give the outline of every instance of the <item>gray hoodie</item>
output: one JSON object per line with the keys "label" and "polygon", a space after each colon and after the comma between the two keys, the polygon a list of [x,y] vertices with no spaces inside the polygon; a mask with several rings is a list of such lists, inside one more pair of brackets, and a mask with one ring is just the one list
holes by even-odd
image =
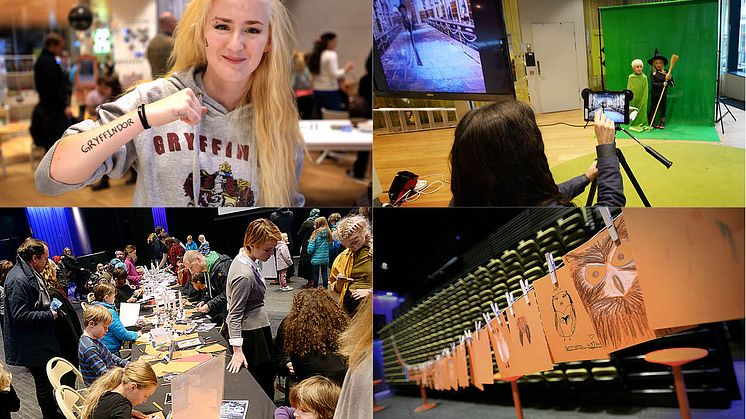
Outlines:
{"label": "gray hoodie", "polygon": [[[198,125],[193,127],[180,120],[144,131],[105,160],[89,179],[79,184],[70,185],[53,180],[50,175],[51,160],[58,143],[46,154],[35,173],[36,188],[41,194],[57,195],[95,183],[106,174],[113,178],[121,178],[132,166],[138,174],[132,205],[152,207],[163,206],[194,206],[192,190],[200,188],[198,206],[256,206],[259,199],[257,156],[254,137],[242,138],[230,121],[238,119],[238,112],[246,113],[245,118],[253,118],[252,108],[230,111],[205,94],[201,70],[192,69],[187,72],[141,84],[114,102],[102,105],[98,110],[98,121],[85,120],[68,128],[62,137],[94,129],[136,109],[141,104],[154,102],[190,87],[207,108],[207,113]],[[299,180],[303,162],[303,151],[299,148],[295,160],[296,176]],[[304,206],[304,197],[296,192],[292,206]]]}

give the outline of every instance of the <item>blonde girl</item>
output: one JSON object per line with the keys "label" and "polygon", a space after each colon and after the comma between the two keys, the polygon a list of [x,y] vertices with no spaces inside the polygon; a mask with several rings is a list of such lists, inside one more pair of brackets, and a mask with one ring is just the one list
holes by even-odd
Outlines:
{"label": "blonde girl", "polygon": [[103,105],[98,112],[98,122],[86,120],[69,128],[63,136],[49,151],[36,172],[36,187],[41,193],[57,195],[96,182],[105,174],[118,179],[134,166],[138,173],[132,206],[303,206],[304,199],[297,191],[303,160],[303,144],[293,92],[290,85],[291,47],[294,43],[288,14],[281,0],[191,0],[175,30],[170,76],[139,85],[114,102]]}
{"label": "blonde girl", "polygon": [[20,401],[14,388],[12,385],[12,373],[6,369],[4,363],[0,360],[0,419],[10,419],[11,417],[10,413],[19,411],[20,407]]}
{"label": "blonde girl", "polygon": [[330,379],[319,375],[315,375],[304,380],[291,388],[289,399],[292,408],[282,407],[275,410],[275,419],[333,419],[340,393],[340,387]]}
{"label": "blonde girl", "polygon": [[100,419],[116,417],[130,417],[145,418],[142,413],[131,408],[144,402],[155,392],[157,385],[157,376],[149,364],[143,361],[135,361],[123,368],[119,367],[113,369],[95,381],[91,387],[87,396],[82,419]]}

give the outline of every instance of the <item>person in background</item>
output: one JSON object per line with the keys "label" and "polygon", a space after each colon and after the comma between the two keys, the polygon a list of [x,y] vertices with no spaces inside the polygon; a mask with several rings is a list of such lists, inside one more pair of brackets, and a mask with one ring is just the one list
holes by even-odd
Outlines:
{"label": "person in background", "polygon": [[198,239],[200,243],[198,250],[198,251],[204,255],[205,255],[209,254],[210,250],[210,245],[208,241],[206,239],[204,235],[200,234],[198,237]]}
{"label": "person in background", "polygon": [[45,39],[44,47],[34,66],[34,79],[39,98],[39,102],[34,108],[31,119],[30,133],[36,145],[47,150],[60,138],[69,124],[72,113],[70,106],[70,97],[68,93],[68,82],[62,69],[56,60],[56,56],[61,56],[65,48],[65,38],[54,32],[50,32]]}
{"label": "person in background", "polygon": [[152,39],[148,45],[146,55],[151,68],[151,74],[153,78],[161,77],[167,74],[170,68],[169,59],[174,46],[173,33],[177,25],[177,21],[174,15],[170,12],[166,11],[159,16],[159,26],[160,32]]}
{"label": "person in background", "polygon": [[143,403],[156,391],[158,383],[157,376],[150,365],[143,361],[129,363],[125,368],[117,367],[112,369],[105,375],[97,380],[90,388],[86,397],[82,417],[84,419],[124,419],[135,418],[142,419],[149,417],[132,408]]}
{"label": "person in background", "polygon": [[12,384],[12,373],[6,369],[4,364],[0,360],[0,419],[11,419],[11,412],[18,412],[20,409],[20,401]]}
{"label": "person in background", "polygon": [[[55,419],[64,417],[58,411],[51,384],[46,373],[46,364],[51,358],[62,356],[56,333],[54,321],[59,317],[58,311],[51,308],[51,298],[41,274],[48,263],[48,247],[45,242],[32,238],[26,238],[18,248],[16,263],[7,275],[5,283],[5,310],[3,336],[5,359],[8,365],[22,366],[27,367],[33,378],[36,389],[37,402],[45,419]],[[62,378],[63,384],[74,386],[74,376]]]}
{"label": "person in background", "polygon": [[[97,84],[96,88],[89,91],[85,99],[86,111],[90,119],[95,121],[97,117],[97,108],[103,104],[114,101],[118,96],[122,94],[122,88],[117,75],[115,74],[110,75],[100,74],[97,80]],[[98,182],[90,187],[95,191],[105,189],[110,187],[108,175],[106,175]],[[130,179],[125,184],[134,184],[134,180]],[[84,118],[81,114],[81,120]]]}
{"label": "person in background", "polygon": [[173,272],[177,272],[179,258],[185,254],[185,247],[180,244],[175,238],[171,237],[167,237],[165,241],[166,248],[168,249],[168,255],[170,264],[169,266]]}
{"label": "person in background", "polygon": [[307,250],[310,237],[314,230],[314,221],[320,214],[320,210],[317,208],[313,208],[310,212],[308,217],[302,224],[298,233],[298,235],[301,245],[298,272],[298,276],[307,280],[307,283],[302,287],[307,288],[311,288],[313,284],[311,274],[311,257]]}
{"label": "person in background", "polygon": [[199,247],[198,246],[193,240],[193,239],[192,235],[188,235],[186,240],[185,249],[186,250],[198,250]]}
{"label": "person in background", "polygon": [[373,406],[373,358],[372,354],[373,334],[373,322],[372,297],[368,296],[362,300],[358,309],[351,321],[349,327],[340,335],[340,354],[348,357],[349,368],[344,379],[337,408],[334,415],[334,419],[370,417]]}
{"label": "person in background", "polygon": [[118,308],[122,302],[133,303],[137,301],[137,294],[141,294],[140,289],[136,293],[127,283],[127,273],[125,269],[121,268],[114,268],[112,274],[115,284],[116,291],[115,302],[116,307]]}
{"label": "person in background", "polygon": [[[372,81],[372,50],[366,59],[365,74],[359,81],[357,99],[354,106],[350,105],[350,118],[356,118],[354,117],[369,119],[373,119],[373,105],[372,92],[373,88]],[[370,151],[358,151],[356,160],[353,164],[353,168],[347,171],[347,175],[357,180],[365,180],[367,169],[370,157]]]}
{"label": "person in background", "polygon": [[130,284],[135,287],[139,286],[139,283],[142,278],[142,274],[137,270],[136,265],[137,260],[136,247],[133,245],[126,245],[124,249],[125,255],[126,253],[125,263],[127,274],[127,278]]}
{"label": "person in background", "polygon": [[291,388],[290,395],[290,402],[292,407],[281,406],[276,409],[274,415],[274,419],[333,419],[340,394],[340,388],[337,384],[325,377],[316,375],[306,379]]}
{"label": "person in background", "polygon": [[65,266],[69,280],[71,283],[75,284],[74,298],[74,302],[85,301],[88,291],[86,287],[86,276],[85,271],[81,268],[80,263],[74,255],[69,247],[65,247],[61,259]]}
{"label": "person in background", "polygon": [[100,341],[105,335],[112,321],[112,315],[108,309],[100,305],[93,305],[84,310],[84,332],[80,339],[78,349],[78,354],[80,369],[85,386],[90,386],[100,377],[104,375],[110,368],[118,366],[125,367],[129,362],[111,353],[105,345]]}
{"label": "person in background", "polygon": [[312,119],[314,103],[313,100],[313,86],[311,74],[306,64],[306,56],[304,52],[296,50],[293,54],[293,61],[292,86],[295,93],[296,102],[301,119]]}
{"label": "person in background", "polygon": [[338,65],[338,56],[335,50],[338,42],[337,35],[331,32],[328,32],[321,35],[321,37],[315,42],[313,51],[309,59],[308,67],[313,77],[313,91],[314,113],[313,119],[322,119],[321,109],[339,111],[343,110],[342,97],[339,87],[339,80],[354,67],[353,63],[349,62],[345,64],[341,69]]}
{"label": "person in background", "polygon": [[0,328],[2,328],[3,323],[3,319],[5,311],[5,295],[4,286],[7,275],[13,266],[12,262],[8,260],[0,260]]}
{"label": "person in background", "polygon": [[346,247],[334,261],[330,276],[333,289],[340,294],[340,304],[351,316],[355,313],[360,302],[366,297],[371,294],[373,289],[372,278],[372,238],[369,220],[360,214],[343,218],[337,225],[337,235],[342,245]]}
{"label": "person in background", "polygon": [[282,291],[293,291],[292,287],[288,286],[287,277],[288,268],[293,265],[293,261],[287,244],[288,238],[287,233],[282,233],[282,240],[278,241],[275,249],[276,265],[278,279],[277,281],[280,286]]}
{"label": "person in background", "polygon": [[328,276],[329,252],[332,246],[332,235],[327,222],[326,218],[322,216],[317,218],[314,222],[314,231],[309,239],[308,246],[308,252],[311,256],[311,277],[313,284],[313,288],[319,287],[319,274],[323,281],[323,288],[328,288]]}
{"label": "person in background", "polygon": [[123,342],[128,341],[134,341],[138,338],[139,333],[127,330],[122,323],[116,310],[115,303],[117,289],[109,283],[103,282],[95,286],[94,291],[94,305],[99,305],[107,309],[111,315],[112,319],[107,332],[101,339],[101,343],[103,343],[112,354],[119,356]]}

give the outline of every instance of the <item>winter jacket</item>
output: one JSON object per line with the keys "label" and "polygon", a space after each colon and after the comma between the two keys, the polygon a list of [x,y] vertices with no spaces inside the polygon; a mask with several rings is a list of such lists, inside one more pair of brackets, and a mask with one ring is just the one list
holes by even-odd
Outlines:
{"label": "winter jacket", "polygon": [[311,264],[316,266],[323,265],[329,266],[329,252],[332,246],[331,242],[327,241],[328,235],[326,229],[320,229],[315,231],[315,237],[313,236],[309,239],[308,248],[308,252],[311,256]]}
{"label": "winter jacket", "polygon": [[284,242],[278,242],[275,248],[276,269],[279,271],[286,269],[293,264],[293,261],[289,251],[288,244]]}
{"label": "winter jacket", "polygon": [[3,336],[6,363],[10,365],[32,367],[44,366],[51,357],[61,356],[60,348],[57,340],[53,316],[49,308],[49,299],[43,302],[40,298],[40,278],[37,280],[31,267],[18,256],[14,267],[7,274],[5,285],[5,308]]}
{"label": "winter jacket", "polygon": [[137,332],[127,330],[123,325],[117,312],[114,305],[101,301],[97,301],[92,304],[104,306],[112,314],[112,322],[106,334],[100,340],[112,354],[118,354],[124,341],[132,341],[136,340],[138,335]]}
{"label": "winter jacket", "polygon": [[[117,100],[98,107],[98,121],[85,120],[68,128],[62,137],[93,130],[135,110],[142,104],[153,103],[189,87],[208,110],[198,125],[192,126],[180,120],[146,130],[121,147],[104,161],[87,180],[77,184],[67,184],[53,180],[50,173],[51,161],[59,141],[47,153],[37,169],[35,176],[37,190],[43,194],[55,195],[82,188],[97,181],[107,174],[113,178],[123,177],[131,167],[139,173],[131,206],[146,207],[177,206],[254,206],[262,202],[258,163],[257,141],[252,132],[238,132],[236,120],[240,119],[253,126],[253,107],[249,106],[229,111],[217,101],[207,95],[202,82],[203,70],[192,68],[186,72],[140,84]],[[298,147],[292,162],[297,180],[300,178],[304,158],[302,148]],[[304,205],[304,197],[295,192],[291,205],[297,208]],[[199,190],[196,204],[193,199],[195,187]]]}
{"label": "winter jacket", "polygon": [[62,357],[77,367],[78,365],[78,341],[83,332],[78,314],[66,295],[54,288],[49,287],[48,290],[51,298],[56,298],[63,304],[58,310],[58,317],[54,322],[57,339]]}
{"label": "winter jacket", "polygon": [[229,269],[233,260],[228,256],[213,251],[208,254],[207,259],[217,256],[217,259],[211,264],[208,263],[208,287],[207,291],[204,295],[203,300],[208,306],[210,310],[209,313],[215,323],[221,324],[225,316],[227,308],[226,289],[226,282]]}

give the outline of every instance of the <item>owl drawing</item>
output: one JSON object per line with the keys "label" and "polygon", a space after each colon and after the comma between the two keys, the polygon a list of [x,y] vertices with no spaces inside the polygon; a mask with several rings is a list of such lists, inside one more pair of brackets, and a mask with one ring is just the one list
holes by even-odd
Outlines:
{"label": "owl drawing", "polygon": [[604,346],[618,347],[628,337],[634,338],[644,334],[648,328],[642,290],[637,274],[636,266],[627,237],[626,226],[623,218],[617,227],[620,242],[615,244],[607,234],[591,246],[576,253],[567,254],[565,260],[571,272],[574,284],[582,302],[591,318],[598,336]]}
{"label": "owl drawing", "polygon": [[554,294],[552,298],[552,306],[554,313],[554,321],[556,330],[561,337],[565,338],[570,338],[574,333],[576,326],[576,314],[572,299],[568,292],[565,289]]}
{"label": "owl drawing", "polygon": [[519,341],[522,347],[524,344],[524,337],[527,345],[531,343],[531,334],[527,320],[525,316],[519,316],[517,320],[517,324],[519,332]]}

